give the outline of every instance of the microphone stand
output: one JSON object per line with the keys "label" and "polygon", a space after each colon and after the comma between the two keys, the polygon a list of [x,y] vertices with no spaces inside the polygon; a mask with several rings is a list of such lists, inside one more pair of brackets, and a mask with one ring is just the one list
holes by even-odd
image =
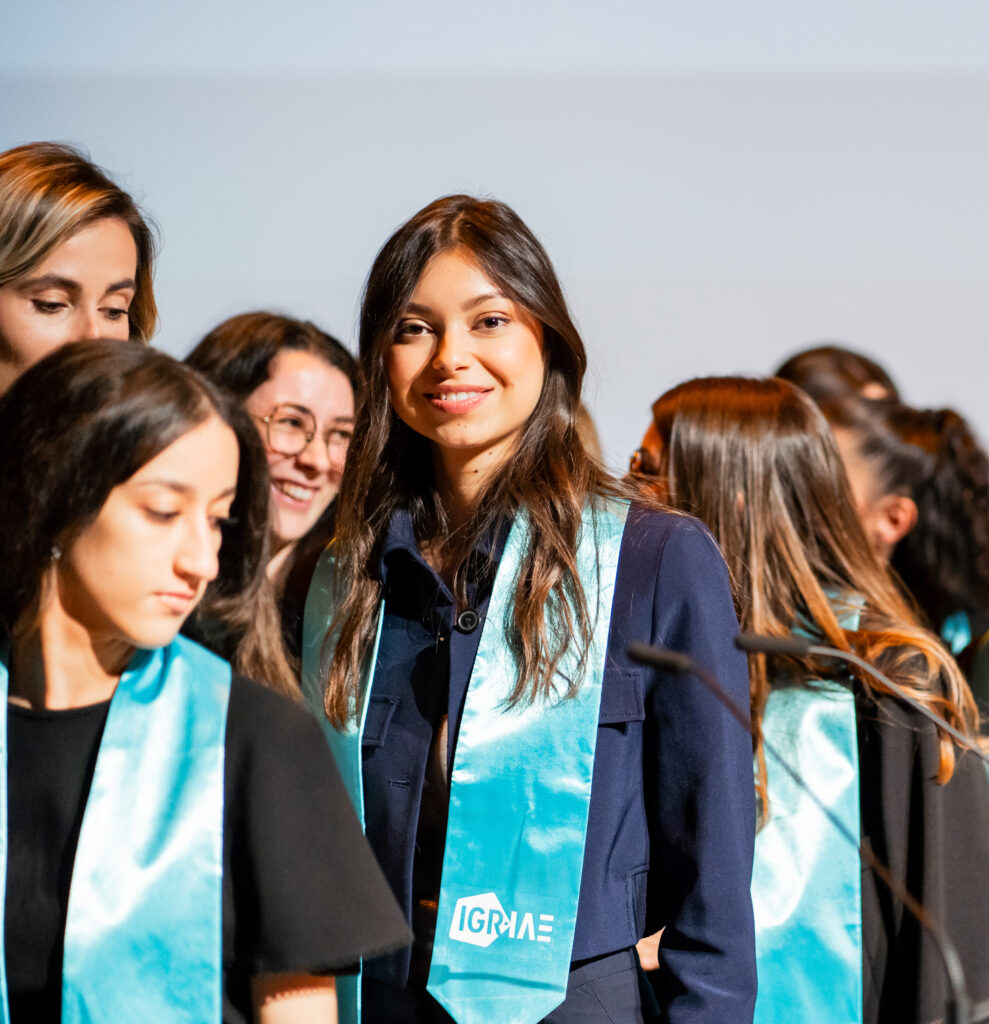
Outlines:
{"label": "microphone stand", "polygon": [[854,653],[815,643],[808,639],[797,636],[783,638],[764,636],[754,633],[742,633],[736,639],[736,647],[747,653],[756,653],[786,655],[798,657],[813,656],[831,658],[851,663],[876,678],[897,697],[954,739],[960,746],[974,754],[989,766],[989,757],[974,740],[953,726],[942,716],[927,707],[869,662]]}
{"label": "microphone stand", "polygon": [[[953,944],[939,923],[875,854],[867,840],[860,842],[844,824],[805,782],[800,774],[772,744],[763,737],[762,741],[764,748],[837,830],[857,851],[861,860],[874,872],[931,936],[941,956],[952,994],[943,1024],[981,1024],[989,1019],[989,1004],[979,1004],[979,1014],[986,1010],[987,1016],[973,1017],[960,958]],[[759,739],[748,710],[740,708],[724,689],[714,674],[685,654],[635,642],[626,646],[626,652],[633,661],[679,675],[692,674],[715,696],[753,739]],[[736,645],[747,651],[739,641],[751,638],[754,634],[746,634],[736,639]],[[776,648],[773,653],[792,653]]]}

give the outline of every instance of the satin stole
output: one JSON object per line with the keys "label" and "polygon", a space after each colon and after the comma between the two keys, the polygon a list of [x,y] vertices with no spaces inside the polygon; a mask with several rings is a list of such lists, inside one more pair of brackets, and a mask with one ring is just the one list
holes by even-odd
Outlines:
{"label": "satin stole", "polygon": [[[816,1024],[861,1024],[863,1017],[861,862],[856,851],[798,785],[767,755],[769,821],[756,835],[752,891],[755,918],[758,986],[754,1023],[809,1022]],[[854,836],[860,835],[859,779],[856,706],[852,689],[831,680],[771,691],[763,720],[764,735]],[[844,629],[857,629],[859,611],[846,609],[840,621]]]}
{"label": "satin stole", "polygon": [[[225,731],[231,680],[230,664],[181,636],[166,648],[135,652],[111,699],[76,850],[68,904],[63,957],[62,1024],[118,1024],[126,1022],[218,1022],[222,1011],[222,873]],[[7,821],[7,667],[0,663],[0,753],[0,833],[1,837],[0,896],[6,883]],[[5,972],[0,958],[3,1024],[9,1021]]]}
{"label": "satin stole", "polygon": [[[559,687],[564,693],[572,679],[581,684],[574,698],[546,700],[511,709],[504,704],[516,680],[516,665],[507,640],[514,591],[528,539],[525,514],[520,513],[511,529],[497,571],[460,724],[451,778],[449,814],[436,933],[428,989],[459,1024],[535,1024],[565,999],[577,911],[605,660],[616,574],[628,504],[615,502],[598,509],[585,508],[576,561],[593,629],[591,642],[583,657],[573,642],[559,666]],[[331,547],[320,561],[307,602],[303,664],[303,689],[323,722],[323,681],[335,638],[323,639],[336,606]],[[377,641],[361,685],[361,703],[345,730],[324,727],[354,804],[363,822],[360,739],[377,657]],[[342,1023],[359,1021],[359,980],[352,981],[340,998]],[[383,604],[378,614],[378,639],[383,615]]]}

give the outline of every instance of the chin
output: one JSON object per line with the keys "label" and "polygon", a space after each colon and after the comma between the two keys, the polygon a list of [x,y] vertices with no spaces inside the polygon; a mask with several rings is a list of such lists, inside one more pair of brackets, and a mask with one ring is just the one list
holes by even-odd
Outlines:
{"label": "chin", "polygon": [[152,650],[165,647],[172,643],[178,635],[188,616],[184,616],[179,619],[171,619],[166,622],[136,624],[129,630],[125,640],[136,648],[144,650]]}
{"label": "chin", "polygon": [[304,517],[293,518],[287,521],[283,520],[278,522],[272,531],[272,549],[296,543],[309,533],[329,507],[331,502],[327,502],[316,515],[311,509]]}

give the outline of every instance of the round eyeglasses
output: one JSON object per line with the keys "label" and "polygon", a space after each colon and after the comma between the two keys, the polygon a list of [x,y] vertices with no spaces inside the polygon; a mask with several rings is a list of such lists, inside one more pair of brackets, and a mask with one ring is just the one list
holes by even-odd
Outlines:
{"label": "round eyeglasses", "polygon": [[[290,404],[279,404],[266,416],[251,415],[254,419],[265,425],[265,438],[268,451],[285,456],[300,455],[312,442],[317,434],[317,424],[314,415],[307,407]],[[331,428],[326,433],[324,439],[327,451],[331,455],[340,448],[346,451],[351,435],[349,429]]]}

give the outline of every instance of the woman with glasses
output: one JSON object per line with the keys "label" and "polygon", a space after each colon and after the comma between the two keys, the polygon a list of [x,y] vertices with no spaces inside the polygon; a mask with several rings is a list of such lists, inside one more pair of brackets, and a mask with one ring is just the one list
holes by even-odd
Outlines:
{"label": "woman with glasses", "polygon": [[333,502],[338,491],[353,425],[358,377],[356,361],[338,341],[309,322],[261,311],[237,315],[223,322],[202,339],[185,361],[242,401],[255,422],[265,443],[270,476],[270,513],[268,578],[280,603],[284,634],[290,653],[297,655],[303,603],[315,561],[333,533]]}

